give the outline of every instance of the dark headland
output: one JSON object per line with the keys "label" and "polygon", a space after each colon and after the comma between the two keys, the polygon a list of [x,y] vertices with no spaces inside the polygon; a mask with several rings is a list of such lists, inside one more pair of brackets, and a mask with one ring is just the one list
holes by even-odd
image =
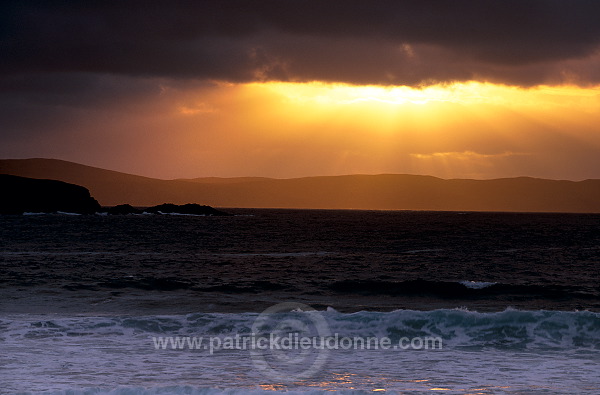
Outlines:
{"label": "dark headland", "polygon": [[174,214],[212,216],[225,216],[229,214],[206,205],[192,204],[179,205],[171,204],[165,204],[144,208],[136,208],[128,204],[124,204],[113,207],[103,208],[91,195],[87,188],[73,184],[55,180],[30,178],[4,174],[0,174],[0,214],[51,213],[95,214],[104,212],[110,215],[137,214]]}
{"label": "dark headland", "polygon": [[211,178],[164,180],[127,174],[55,159],[15,159],[0,161],[0,173],[36,178],[56,179],[86,187],[103,206],[130,204],[135,207],[147,207],[169,202],[180,205],[192,202],[218,207],[338,209],[413,210],[547,212],[600,213],[600,180],[567,181],[522,177],[485,180],[461,179],[442,179],[430,176],[395,174],[309,177],[290,179],[275,179],[254,177],[236,178]]}
{"label": "dark headland", "polygon": [[100,211],[101,205],[92,197],[87,189],[81,186],[55,180],[26,178],[12,175],[0,174],[0,186],[2,190],[0,197],[0,214],[22,214],[26,212],[41,212],[45,213],[64,212],[83,214],[92,214]]}

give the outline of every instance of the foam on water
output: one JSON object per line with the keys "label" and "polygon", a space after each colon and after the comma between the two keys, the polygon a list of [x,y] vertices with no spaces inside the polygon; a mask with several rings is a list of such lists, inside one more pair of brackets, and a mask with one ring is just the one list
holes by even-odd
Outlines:
{"label": "foam on water", "polygon": [[[371,312],[341,313],[330,308],[325,311],[309,313],[324,316],[332,335],[355,337],[387,336],[395,343],[402,337],[435,336],[443,338],[443,348],[435,350],[332,350],[324,368],[313,377],[293,383],[279,383],[262,376],[253,364],[248,350],[216,350],[213,355],[204,349],[185,349],[155,348],[152,338],[158,336],[250,336],[258,313],[198,313],[174,316],[110,316],[13,315],[0,317],[0,346],[3,352],[0,362],[3,387],[0,392],[17,393],[85,394],[262,394],[265,389],[321,394],[337,391],[341,393],[362,393],[380,389],[405,393],[420,393],[443,387],[454,393],[516,393],[544,388],[550,393],[567,393],[575,388],[600,390],[597,378],[600,344],[600,313],[587,312],[531,311],[508,310],[496,313],[483,313],[461,310]],[[277,320],[294,322],[305,312],[295,311],[276,315]],[[266,334],[276,328],[268,325],[259,328],[259,333]]]}
{"label": "foam on water", "polygon": [[373,393],[372,391],[350,390],[332,391],[320,390],[298,391],[284,391],[257,389],[229,389],[207,388],[187,386],[169,386],[167,387],[156,387],[152,388],[136,387],[121,387],[112,389],[100,388],[72,389],[61,391],[46,391],[38,393],[45,395],[171,395],[177,395],[181,394],[190,395],[274,395],[279,393],[289,395],[319,395],[323,394],[356,395]]}
{"label": "foam on water", "polygon": [[[494,313],[483,313],[454,309],[444,309],[429,311],[398,310],[391,312],[360,312],[349,314],[340,313],[332,309],[317,313],[324,317],[332,333],[348,337],[388,337],[394,342],[403,337],[442,337],[445,347],[477,349],[492,348],[520,350],[537,349],[557,349],[570,350],[577,349],[600,350],[600,313],[589,312],[531,311],[508,310]],[[92,337],[99,336],[146,337],[152,335],[195,336],[209,335],[214,336],[250,335],[258,313],[195,313],[181,316],[60,317],[53,316],[6,317],[0,320],[0,327],[3,331],[2,338],[13,342],[32,338],[56,338],[74,336]],[[298,318],[303,313],[296,311],[288,313],[278,313],[281,320]],[[263,328],[267,332],[273,328]]]}
{"label": "foam on water", "polygon": [[497,284],[496,282],[480,282],[474,281],[467,280],[458,282],[468,288],[475,289],[482,289]]}
{"label": "foam on water", "polygon": [[198,214],[180,213],[173,213],[158,211],[158,214],[163,215],[181,216],[196,217],[204,217],[207,215],[203,214]]}

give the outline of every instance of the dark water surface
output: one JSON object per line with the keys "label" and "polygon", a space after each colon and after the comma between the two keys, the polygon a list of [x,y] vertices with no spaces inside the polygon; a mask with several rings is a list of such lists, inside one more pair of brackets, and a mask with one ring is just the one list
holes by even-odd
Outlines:
{"label": "dark water surface", "polygon": [[[380,391],[402,394],[422,394],[440,391],[451,394],[600,393],[600,215],[413,212],[264,210],[235,210],[233,217],[198,217],[165,215],[115,216],[24,215],[0,217],[0,393],[20,394],[203,395],[267,395],[277,390],[288,395],[365,394]],[[394,349],[315,349],[285,353],[280,350],[206,349],[207,341],[224,341],[235,336],[313,334],[324,328],[342,339],[388,338]],[[281,302],[301,302],[318,310],[297,309],[270,316],[267,324],[257,325],[264,309]],[[156,338],[204,338],[203,347],[157,347]],[[439,339],[440,349],[398,349],[404,339],[428,339]]]}
{"label": "dark water surface", "polygon": [[509,307],[530,310],[600,310],[600,215],[554,214],[295,210],[252,210],[236,209],[234,217],[201,217],[165,215],[111,216],[28,215],[0,217],[0,312],[40,312],[166,314],[170,313],[259,311],[274,303],[291,300],[309,304],[317,308],[330,306],[340,311],[412,309],[423,310],[463,307],[480,311],[501,311]]}

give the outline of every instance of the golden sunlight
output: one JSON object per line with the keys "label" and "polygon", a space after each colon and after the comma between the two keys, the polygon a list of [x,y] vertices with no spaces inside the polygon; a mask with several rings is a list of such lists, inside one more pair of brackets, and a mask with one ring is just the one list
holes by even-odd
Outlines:
{"label": "golden sunlight", "polygon": [[[169,136],[172,155],[160,163],[177,163],[177,168],[204,169],[212,175],[236,176],[243,167],[249,176],[257,174],[282,178],[312,175],[399,173],[427,174],[447,178],[488,178],[525,175],[572,178],[574,173],[585,174],[569,157],[588,158],[593,161],[591,148],[600,146],[600,137],[594,127],[600,123],[600,87],[542,86],[528,89],[488,83],[469,82],[414,88],[403,86],[358,86],[342,84],[269,82],[242,84],[217,84],[196,89],[172,89],[163,94],[161,103],[172,108],[162,124],[154,118],[152,126],[178,130]],[[156,132],[156,145],[165,144],[164,135]]]}
{"label": "golden sunlight", "polygon": [[331,84],[319,82],[303,83],[286,83],[282,82],[256,83],[246,84],[251,89],[263,89],[286,97],[290,100],[301,103],[308,102],[323,105],[350,105],[359,103],[370,104],[398,105],[407,103],[421,105],[438,102],[447,102],[463,104],[481,104],[479,103],[510,105],[520,104],[525,105],[563,105],[567,103],[575,103],[587,105],[598,105],[600,101],[600,87],[586,88],[571,86],[541,86],[528,89],[510,86],[476,82],[472,82],[434,85],[418,88],[403,86],[359,86],[344,84]]}

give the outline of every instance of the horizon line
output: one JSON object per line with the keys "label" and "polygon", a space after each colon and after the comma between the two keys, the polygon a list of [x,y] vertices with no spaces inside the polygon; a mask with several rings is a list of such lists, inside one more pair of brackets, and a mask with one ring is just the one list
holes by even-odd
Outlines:
{"label": "horizon line", "polygon": [[449,181],[453,180],[474,181],[488,181],[512,179],[532,179],[554,181],[581,182],[600,180],[600,178],[587,178],[575,180],[571,179],[549,178],[539,177],[527,175],[509,176],[493,178],[467,178],[461,177],[447,178],[426,174],[402,173],[351,173],[327,175],[311,175],[290,177],[282,178],[256,175],[236,176],[205,176],[193,177],[161,178],[132,173],[124,171],[111,169],[58,158],[36,157],[30,157],[28,158],[0,158],[0,161],[11,160],[23,161],[40,160],[46,160],[66,163],[93,168],[100,170],[118,173],[126,175],[164,181],[190,181],[202,179],[220,179],[224,180],[245,179],[283,180],[293,180],[315,178],[325,178],[362,176],[366,177],[387,176],[403,176],[426,177]]}

